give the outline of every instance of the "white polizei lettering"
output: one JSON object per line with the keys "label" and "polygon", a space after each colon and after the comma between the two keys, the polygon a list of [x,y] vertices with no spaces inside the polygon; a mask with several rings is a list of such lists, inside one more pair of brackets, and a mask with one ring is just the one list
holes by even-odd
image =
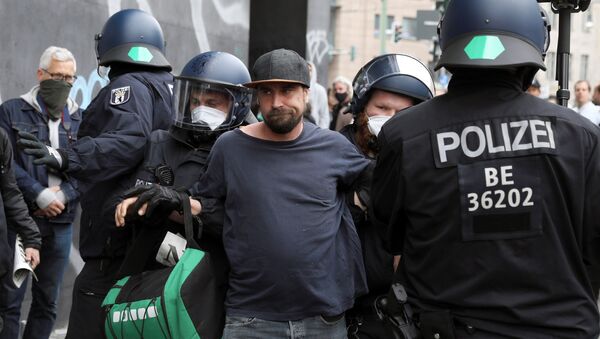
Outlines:
{"label": "white polizei lettering", "polygon": [[485,177],[486,187],[491,187],[496,186],[499,182],[498,175],[497,177],[498,172],[496,168],[490,167],[486,167],[488,168],[484,168],[484,173]]}
{"label": "white polizei lettering", "polygon": [[115,323],[120,322],[121,312],[114,312],[113,315],[113,321],[112,319],[113,323]]}
{"label": "white polizei lettering", "polygon": [[521,144],[521,141],[527,129],[528,125],[528,121],[527,120],[524,120],[520,121],[510,122],[510,126],[511,128],[518,127],[519,129],[512,144],[512,149],[513,151],[524,150],[532,149],[532,145],[531,143]]}
{"label": "white polizei lettering", "polygon": [[501,123],[501,129],[504,143],[506,152],[507,151],[511,151],[511,145],[509,131],[508,124],[506,123]]}
{"label": "white polizei lettering", "polygon": [[[444,132],[442,133],[438,133],[437,136],[438,147],[440,159],[441,163],[447,162],[447,158],[446,151],[457,149],[460,144],[460,140],[458,134],[454,132]],[[447,139],[451,139],[451,144],[447,144],[443,141]]]}
{"label": "white polizei lettering", "polygon": [[138,310],[137,308],[138,318],[141,319],[145,319],[146,311],[146,309],[144,308],[139,308]]}
{"label": "white polizei lettering", "polygon": [[[530,128],[531,130],[533,147],[536,148],[549,148],[550,146],[550,142],[540,141],[539,138],[541,136],[548,136],[548,132],[545,128],[545,122],[540,120],[530,120]],[[535,128],[538,126],[542,126],[544,128],[542,130]]]}
{"label": "white polizei lettering", "polygon": [[512,165],[508,165],[510,166],[501,166],[500,169],[500,173],[501,181],[502,185],[513,185],[514,181],[513,180],[509,180],[509,178],[513,176],[512,169]]}
{"label": "white polizei lettering", "polygon": [[555,143],[553,130],[550,121],[547,121],[546,123],[548,134],[549,141],[550,145],[550,148],[555,149]]}
{"label": "white polizei lettering", "polygon": [[487,140],[488,152],[491,153],[504,152],[506,147],[502,146],[494,146],[493,143],[493,136],[490,125],[486,124],[485,126],[484,124],[486,139]]}
{"label": "white polizei lettering", "polygon": [[[461,143],[462,149],[465,155],[472,158],[478,157],[480,155],[484,152],[486,146],[485,139],[485,135],[483,131],[480,127],[476,126],[469,126],[462,130],[461,137]],[[473,151],[468,148],[467,137],[469,133],[474,133],[478,135],[479,145],[477,149]]]}
{"label": "white polizei lettering", "polygon": [[474,125],[464,127],[461,132],[454,132],[452,131],[437,133],[437,143],[439,154],[440,163],[448,162],[448,153],[460,148],[465,156],[471,158],[475,158],[480,156],[487,151],[490,154],[545,148],[556,149],[554,134],[551,122],[538,119],[532,119],[499,123],[499,125],[487,123],[482,126]]}

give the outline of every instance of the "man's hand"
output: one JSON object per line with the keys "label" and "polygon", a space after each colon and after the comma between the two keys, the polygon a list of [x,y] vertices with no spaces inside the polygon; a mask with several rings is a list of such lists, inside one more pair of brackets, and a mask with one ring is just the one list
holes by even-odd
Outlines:
{"label": "man's hand", "polygon": [[34,156],[36,159],[32,162],[37,165],[44,165],[57,170],[65,170],[67,162],[63,158],[61,154],[51,147],[38,140],[37,137],[30,133],[22,131],[18,131],[19,138],[17,144],[26,154]]}
{"label": "man's hand", "polygon": [[154,210],[159,206],[166,211],[181,210],[183,203],[179,192],[171,188],[156,184],[149,186],[137,186],[124,193],[125,198],[138,197],[137,201],[133,204],[132,208],[135,210],[140,210],[147,202],[147,207],[143,213],[138,213],[141,215],[151,215]]}
{"label": "man's hand", "polygon": [[173,189],[156,184],[152,185],[145,185],[137,186],[129,190],[124,193],[124,201],[119,204],[115,212],[115,222],[118,228],[125,224],[125,216],[135,214],[139,216],[151,216],[154,210],[159,207],[161,211],[165,211],[169,212],[165,217],[169,216],[170,212],[174,210],[181,210],[183,203],[179,192]]}
{"label": "man's hand", "polygon": [[40,261],[39,250],[34,248],[27,248],[25,249],[25,253],[26,261],[31,265],[32,269],[34,269],[39,265]]}
{"label": "man's hand", "polygon": [[46,208],[42,208],[35,211],[34,214],[36,216],[43,216],[51,218],[56,216],[62,213],[65,207],[63,203],[58,200],[53,200]]}
{"label": "man's hand", "polygon": [[132,198],[127,198],[117,205],[115,212],[115,223],[117,227],[124,227],[126,222],[126,217],[132,213],[136,213],[140,216],[144,215],[148,204],[144,204],[141,209],[135,210],[130,207],[137,201],[138,197],[130,197]]}

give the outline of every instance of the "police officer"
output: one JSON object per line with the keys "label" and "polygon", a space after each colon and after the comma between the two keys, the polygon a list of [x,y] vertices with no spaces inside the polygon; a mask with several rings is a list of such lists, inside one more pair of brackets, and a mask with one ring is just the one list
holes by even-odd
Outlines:
{"label": "police officer", "polygon": [[[377,136],[383,124],[398,112],[432,98],[435,90],[430,72],[422,63],[410,56],[401,54],[389,54],[376,57],[361,68],[355,77],[353,83],[354,95],[352,99],[351,107],[354,117],[353,123],[344,127],[340,132],[354,145],[365,158],[371,160],[372,164],[366,171],[371,177],[376,157],[379,151],[377,144]],[[348,193],[346,199],[353,217],[361,242],[369,290],[369,294],[358,298],[353,308],[347,312],[348,334],[349,338],[390,338],[378,316],[375,306],[378,298],[387,293],[392,281],[394,258],[384,250],[382,239],[367,216],[370,199],[370,181],[368,184]]]}
{"label": "police officer", "polygon": [[[159,130],[153,132],[147,146],[144,161],[135,175],[135,196],[149,189],[155,184],[165,187],[184,189],[192,186],[204,172],[204,168],[209,153],[218,136],[226,131],[234,129],[243,124],[250,116],[251,90],[242,85],[251,81],[248,70],[241,60],[229,53],[212,51],[199,54],[190,60],[175,81],[174,98],[174,121],[169,131]],[[182,225],[175,222],[163,222],[170,214],[162,215],[160,210],[138,221],[134,215],[127,219],[128,224],[132,223],[139,226],[139,231],[122,269],[121,275],[133,274],[157,266],[155,259],[157,250],[167,231],[183,233]],[[196,197],[201,203],[203,213],[199,216],[203,227],[202,240],[199,244],[206,249],[222,252],[221,233],[224,215],[222,205],[218,200]],[[120,225],[118,219],[115,224]]]}
{"label": "police officer", "polygon": [[600,258],[599,228],[600,210],[600,131],[587,120],[561,107],[524,93],[538,69],[545,69],[543,60],[548,43],[549,29],[535,0],[452,0],[441,22],[439,35],[442,54],[437,68],[444,67],[453,74],[447,93],[396,115],[383,127],[378,137],[381,149],[373,175],[372,204],[376,223],[387,230],[391,253],[402,255],[396,277],[406,288],[409,303],[416,312],[424,338],[598,338],[599,318],[586,268]]}
{"label": "police officer", "polygon": [[53,149],[26,135],[21,135],[20,145],[29,153],[37,157],[36,162],[63,172],[78,179],[80,184],[82,209],[80,239],[80,253],[85,262],[84,268],[75,281],[73,292],[73,302],[69,321],[68,338],[102,338],[102,321],[104,313],[100,306],[105,294],[114,282],[114,277],[124,255],[128,229],[114,229],[113,210],[104,207],[103,197],[107,197],[127,180],[143,158],[145,144],[153,130],[168,128],[171,122],[172,82],[171,67],[165,57],[165,43],[160,25],[152,15],[136,9],[128,9],[116,13],[108,19],[101,33],[95,36],[98,62],[100,67],[110,67],[109,75],[110,83],[100,91],[84,113],[77,140],[70,149]]}

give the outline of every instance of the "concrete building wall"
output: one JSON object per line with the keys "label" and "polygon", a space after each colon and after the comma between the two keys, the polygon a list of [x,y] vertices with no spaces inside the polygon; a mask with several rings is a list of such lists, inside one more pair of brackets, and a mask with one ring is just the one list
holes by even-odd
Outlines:
{"label": "concrete building wall", "polygon": [[[337,75],[343,75],[351,80],[360,68],[372,58],[381,54],[381,43],[379,37],[376,33],[379,29],[375,27],[375,15],[382,12],[382,1],[378,0],[365,1],[361,0],[336,0],[334,5],[332,22],[335,22],[332,56],[329,71],[329,85]],[[429,41],[420,41],[400,40],[397,44],[393,40],[393,30],[386,36],[385,53],[403,53],[411,55],[426,64],[433,58],[429,52],[433,44]],[[416,17],[417,10],[432,10],[435,6],[434,0],[387,0],[387,16],[393,16],[395,21],[402,22],[403,17]],[[351,60],[351,51],[353,45],[355,52],[354,60]]]}
{"label": "concrete building wall", "polygon": [[3,24],[0,33],[0,43],[3,47],[0,53],[0,97],[5,99],[17,96],[28,90],[35,82],[35,74],[41,53],[48,45],[56,45],[68,48],[73,52],[78,64],[77,72],[80,77],[74,85],[72,94],[77,97],[77,101],[86,106],[95,91],[107,82],[96,75],[96,61],[94,49],[94,34],[100,32],[106,19],[111,15],[123,8],[139,8],[153,14],[161,24],[167,41],[167,57],[172,64],[174,73],[178,73],[188,59],[202,51],[215,50],[228,51],[246,62],[248,53],[249,0],[162,1],[158,0],[90,0],[86,1],[68,0],[51,0],[45,1],[23,0],[10,0],[0,2],[0,20]]}
{"label": "concrete building wall", "polygon": [[[379,38],[375,34],[375,15],[381,13],[383,0],[331,0],[333,8],[331,21],[335,26],[331,29],[333,34],[329,73],[328,84],[338,75],[343,75],[352,80],[358,69],[372,58],[381,54]],[[590,7],[586,13],[576,13],[572,15],[571,38],[570,88],[572,92],[574,82],[587,75],[586,78],[591,82],[592,86],[600,84],[600,69],[597,65],[600,58],[600,0],[592,0]],[[558,37],[558,17],[551,12],[549,4],[542,4],[551,17],[552,24],[551,43],[546,60],[548,72],[540,71],[537,76],[543,86],[543,95],[554,94],[558,88],[558,84],[555,78],[556,64],[556,52]],[[429,41],[417,41],[403,40],[394,44],[391,34],[386,41],[386,53],[403,53],[410,54],[426,64],[432,61],[431,49],[433,44]],[[435,8],[435,0],[387,0],[387,16],[393,16],[395,20],[401,22],[404,17],[415,17],[417,10],[431,10]],[[351,61],[350,52],[352,45],[356,49],[355,58]],[[587,55],[587,72],[583,71],[584,67],[583,55]]]}

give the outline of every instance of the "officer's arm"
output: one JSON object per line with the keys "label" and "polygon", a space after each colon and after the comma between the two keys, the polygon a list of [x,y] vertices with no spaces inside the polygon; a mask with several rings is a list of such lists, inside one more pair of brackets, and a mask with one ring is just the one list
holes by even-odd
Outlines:
{"label": "officer's arm", "polygon": [[[103,114],[109,121],[104,132],[94,138],[87,136],[81,138],[69,149],[62,149],[62,153],[68,160],[68,173],[74,176],[81,181],[107,180],[124,175],[132,171],[132,164],[139,164],[144,154],[144,147],[152,129],[153,113],[153,98],[147,87],[139,84],[135,86],[131,85],[131,91],[129,99],[125,102],[120,104],[111,104],[110,95],[106,97],[107,102],[103,103],[103,112],[95,112],[95,114]],[[113,87],[121,85],[117,83]]]}
{"label": "officer's arm", "polygon": [[403,175],[401,169],[401,146],[389,144],[385,136],[385,130],[382,130],[378,136],[378,141],[380,148],[380,152],[373,173],[373,177],[371,191],[371,202],[369,210],[369,215],[372,223],[378,230],[384,241],[387,250],[393,254],[401,254],[404,238],[404,229],[401,222],[401,215],[403,207],[404,192],[403,191]]}
{"label": "officer's arm", "polygon": [[323,91],[321,91],[321,95],[318,95],[318,100],[321,102],[317,102],[319,114],[319,125],[321,128],[328,129],[330,124],[330,119],[331,121],[330,114],[327,99],[327,94],[323,87]]}
{"label": "officer's arm", "polygon": [[[124,209],[126,211],[128,207],[134,203],[134,200],[123,199],[123,194],[134,187],[139,186],[148,186],[159,183],[153,171],[156,162],[153,158],[153,150],[156,146],[152,138],[146,143],[143,162],[139,165],[134,173],[129,180],[122,181],[120,186],[112,196],[108,199],[104,205],[105,213],[110,213],[113,211],[118,211],[120,205],[125,202]],[[116,227],[123,226],[116,220]],[[149,222],[146,218],[144,221]]]}

